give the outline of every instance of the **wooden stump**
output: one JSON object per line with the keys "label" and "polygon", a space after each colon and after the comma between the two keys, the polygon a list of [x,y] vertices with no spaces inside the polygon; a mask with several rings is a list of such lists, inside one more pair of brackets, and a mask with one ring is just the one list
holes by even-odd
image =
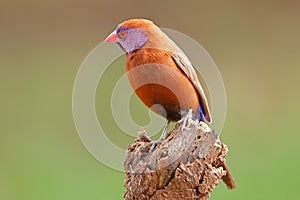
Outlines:
{"label": "wooden stump", "polygon": [[151,149],[152,145],[151,141],[143,129],[140,130],[139,135],[134,144],[130,145],[127,150],[126,158],[124,165],[126,176],[124,185],[127,191],[124,194],[124,199],[129,200],[163,200],[170,199],[174,200],[179,199],[197,199],[202,200],[207,199],[212,191],[218,183],[219,178],[223,180],[229,189],[235,189],[235,184],[226,165],[225,157],[228,151],[227,146],[220,142],[218,135],[205,124],[201,122],[200,124],[191,126],[189,130],[182,130],[181,126],[177,125],[164,140]]}

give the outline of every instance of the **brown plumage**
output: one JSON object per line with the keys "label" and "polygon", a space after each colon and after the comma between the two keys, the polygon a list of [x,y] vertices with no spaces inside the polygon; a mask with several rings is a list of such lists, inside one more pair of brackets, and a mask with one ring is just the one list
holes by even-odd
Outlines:
{"label": "brown plumage", "polygon": [[[126,70],[130,84],[134,89],[136,93],[146,106],[150,108],[155,112],[165,117],[170,121],[176,121],[180,120],[183,114],[192,108],[194,118],[204,121],[211,122],[211,117],[206,97],[200,84],[196,73],[191,63],[185,55],[176,44],[151,21],[143,19],[132,19],[121,23],[117,28],[106,40],[108,42],[117,42],[126,53]],[[159,104],[164,107],[164,110],[157,106],[152,105]]]}

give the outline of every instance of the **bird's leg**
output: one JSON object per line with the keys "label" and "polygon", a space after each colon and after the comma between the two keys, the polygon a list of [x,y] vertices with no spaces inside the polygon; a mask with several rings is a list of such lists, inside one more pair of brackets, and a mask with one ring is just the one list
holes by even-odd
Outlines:
{"label": "bird's leg", "polygon": [[195,121],[193,118],[193,111],[194,110],[190,109],[189,110],[185,115],[185,116],[181,118],[182,119],[177,122],[177,123],[181,124],[181,131],[185,130],[189,130],[191,126],[192,125],[193,125],[197,126],[199,122],[198,122],[197,118]]}
{"label": "bird's leg", "polygon": [[158,141],[160,141],[164,139],[169,125],[170,121],[171,120],[167,120],[164,127],[163,131]]}
{"label": "bird's leg", "polygon": [[150,152],[153,151],[153,150],[159,142],[163,140],[164,139],[170,122],[170,120],[167,120],[164,127],[163,131],[159,139],[151,142],[152,144],[150,150]]}

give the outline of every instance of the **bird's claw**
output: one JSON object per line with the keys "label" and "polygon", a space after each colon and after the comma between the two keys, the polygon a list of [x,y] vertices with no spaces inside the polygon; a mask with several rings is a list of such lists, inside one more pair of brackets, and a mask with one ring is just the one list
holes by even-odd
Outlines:
{"label": "bird's claw", "polygon": [[168,128],[168,126],[170,122],[171,121],[167,120],[165,126],[161,135],[159,139],[154,141],[151,141],[151,143],[152,143],[150,148],[150,152],[152,152],[157,145],[159,143],[164,139]]}
{"label": "bird's claw", "polygon": [[197,127],[199,122],[196,118],[196,120],[193,119],[192,110],[193,109],[189,109],[189,110],[185,116],[180,120],[179,119],[178,123],[181,124],[181,131],[183,132],[184,130],[188,130],[187,131],[191,129],[192,125]]}
{"label": "bird's claw", "polygon": [[149,152],[153,152],[153,151],[158,144],[162,141],[162,139],[158,139],[160,140],[151,141],[151,146]]}

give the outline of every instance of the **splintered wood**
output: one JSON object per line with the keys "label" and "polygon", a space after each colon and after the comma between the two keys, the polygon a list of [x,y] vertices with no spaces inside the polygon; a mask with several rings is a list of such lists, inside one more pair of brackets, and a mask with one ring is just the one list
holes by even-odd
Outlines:
{"label": "splintered wood", "polygon": [[235,189],[235,184],[226,165],[225,157],[228,151],[226,145],[221,142],[217,134],[209,129],[206,124],[201,123],[197,126],[192,126],[187,130],[178,125],[171,132],[165,139],[157,144],[153,144],[143,129],[140,130],[139,135],[134,144],[130,145],[127,150],[126,158],[124,165],[126,176],[124,185],[126,189],[124,195],[124,199],[129,200],[163,200],[170,199],[174,200],[193,199],[202,200],[207,199],[212,191],[217,186],[219,178],[223,180],[229,189]]}

